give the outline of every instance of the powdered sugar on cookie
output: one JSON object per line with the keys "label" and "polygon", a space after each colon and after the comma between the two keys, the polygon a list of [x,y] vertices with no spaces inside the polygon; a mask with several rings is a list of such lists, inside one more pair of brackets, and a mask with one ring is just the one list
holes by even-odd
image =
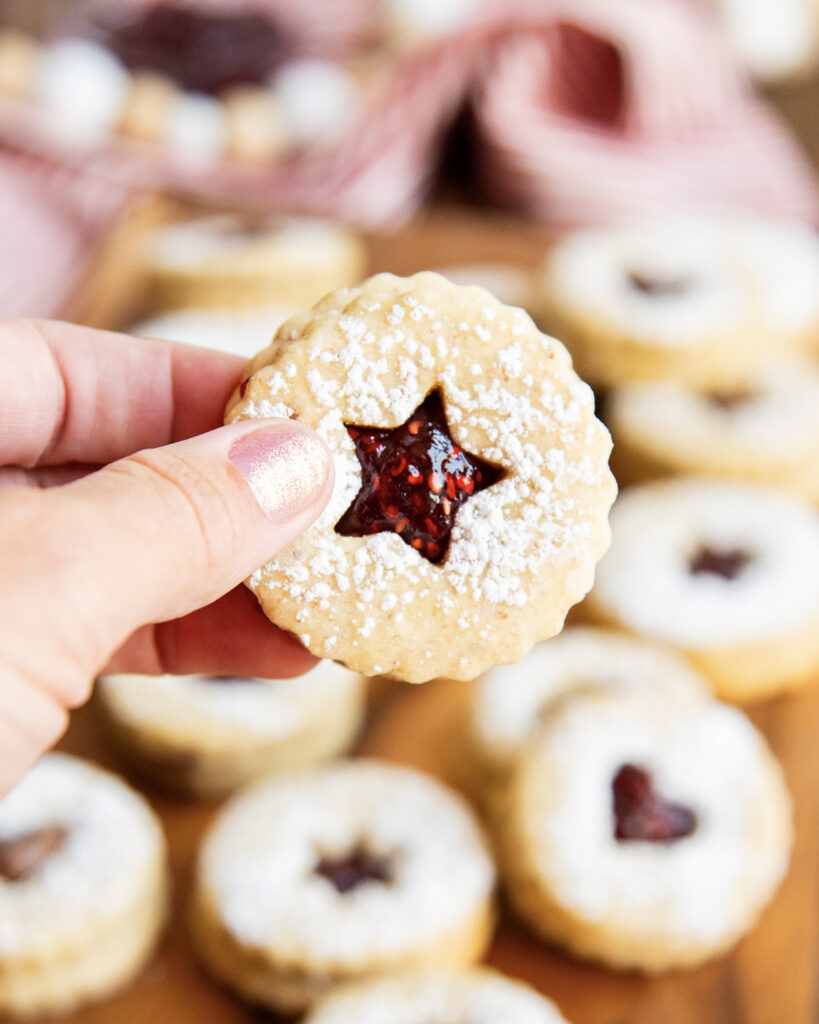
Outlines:
{"label": "powdered sugar on cookie", "polygon": [[[419,681],[442,673],[468,678],[490,664],[519,658],[534,641],[557,632],[568,608],[589,589],[594,563],[607,543],[606,514],[615,489],[606,465],[610,439],[594,418],[591,391],[576,376],[561,344],[541,334],[524,311],[503,306],[480,288],[459,288],[428,272],[406,280],[381,274],[359,288],[333,293],[309,313],[284,323],[273,345],[253,362],[254,373],[229,409],[229,420],[268,415],[294,415],[319,431],[335,456],[335,491],[322,517],[299,541],[255,573],[249,582],[276,623],[309,635],[314,653],[336,657],[366,673],[386,664],[388,673]],[[391,532],[341,537],[334,528],[362,487],[362,469],[346,425],[384,429],[400,427],[435,388],[441,390],[449,432],[455,445],[503,469],[503,478],[458,507],[446,560],[436,566]],[[466,612],[474,623],[466,635],[456,624]]]}

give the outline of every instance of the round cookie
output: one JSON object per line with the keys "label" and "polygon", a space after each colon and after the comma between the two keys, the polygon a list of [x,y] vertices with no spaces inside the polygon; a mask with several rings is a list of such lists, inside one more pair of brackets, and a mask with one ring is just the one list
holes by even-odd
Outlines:
{"label": "round cookie", "polygon": [[717,695],[739,701],[762,697],[814,681],[819,671],[819,522],[814,508],[787,494],[748,484],[696,478],[680,478],[643,485],[624,491],[611,513],[612,547],[598,567],[595,587],[584,606],[594,618],[676,647],[709,678]]}
{"label": "round cookie", "polygon": [[494,869],[482,833],[467,806],[456,795],[422,773],[374,761],[353,760],[295,775],[264,780],[232,800],[217,818],[205,840],[198,861],[193,908],[193,936],[203,962],[216,977],[245,998],[282,1013],[301,1012],[339,982],[372,978],[399,969],[460,968],[479,960],[489,941],[493,920]]}
{"label": "round cookie", "polygon": [[106,735],[132,764],[150,779],[171,790],[204,798],[220,797],[261,775],[304,768],[345,752],[360,728],[365,708],[364,679],[331,662],[322,662],[300,678],[272,680],[197,676],[149,676],[115,675],[100,678],[96,688],[96,702],[104,719]]}
{"label": "round cookie", "polygon": [[147,257],[152,301],[158,308],[177,309],[181,307],[235,309],[284,305],[305,308],[332,290],[355,282],[362,274],[365,258],[362,244],[354,233],[339,224],[318,219],[277,217],[255,225],[238,216],[223,214],[186,221],[161,228],[152,240]]}
{"label": "round cookie", "polygon": [[405,972],[374,981],[343,986],[325,998],[305,1020],[303,1024],[350,1024],[355,1021],[370,1024],[416,1024],[420,1021],[465,1024],[482,1024],[499,1020],[506,1024],[567,1024],[556,1007],[528,985],[488,969],[476,969],[469,971],[451,972],[439,971]]}
{"label": "round cookie", "polygon": [[227,421],[263,416],[295,416],[320,432],[334,456],[336,485],[325,513],[298,541],[254,573],[248,582],[268,615],[320,657],[331,657],[366,675],[384,674],[417,683],[440,675],[468,680],[495,664],[519,660],[535,642],[559,632],[568,609],[590,589],[595,563],[609,542],[607,515],[616,488],[607,466],[611,439],[594,416],[592,392],[575,375],[563,345],[541,334],[523,310],[504,306],[483,289],[454,286],[435,273],[422,273],[408,279],[379,274],[359,287],[329,295],[312,310],[283,324],[270,348],[257,356],[228,406]]}
{"label": "round cookie", "polygon": [[718,218],[585,230],[566,236],[548,255],[541,278],[543,319],[568,344],[579,373],[598,386],[614,385],[634,379],[671,378],[706,388],[731,387],[742,382],[747,373],[780,351],[809,348],[819,335],[819,241],[807,226],[752,220]]}
{"label": "round cookie", "polygon": [[730,948],[752,927],[787,870],[791,841],[790,801],[780,768],[762,737],[741,712],[711,700],[694,701],[684,708],[653,697],[614,690],[576,696],[556,710],[520,761],[508,795],[506,821],[498,831],[506,889],[516,913],[539,935],[579,955],[614,967],[652,972],[694,966]]}
{"label": "round cookie", "polygon": [[612,463],[620,483],[679,473],[695,473],[776,486],[819,504],[819,369],[812,360],[782,357],[749,374],[742,387],[713,390],[695,388],[674,380],[633,382],[611,390],[607,399],[607,421],[615,440]]}
{"label": "round cookie", "polygon": [[593,689],[623,689],[629,692],[655,694],[667,702],[685,706],[707,695],[707,683],[681,659],[666,649],[612,630],[593,627],[569,627],[556,637],[536,646],[523,660],[513,665],[494,668],[476,681],[471,693],[467,727],[466,747],[471,779],[491,802],[494,793],[503,790],[523,751],[546,719],[565,697]]}
{"label": "round cookie", "polygon": [[82,761],[52,753],[43,758],[0,804],[0,1015],[21,1016],[68,1014],[84,1003],[104,997],[129,982],[143,966],[155,947],[165,916],[167,893],[166,847],[160,825],[144,799],[115,776]]}

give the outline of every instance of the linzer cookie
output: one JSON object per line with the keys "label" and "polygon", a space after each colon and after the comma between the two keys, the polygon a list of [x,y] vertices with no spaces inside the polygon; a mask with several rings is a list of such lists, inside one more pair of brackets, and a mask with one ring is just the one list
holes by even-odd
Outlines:
{"label": "linzer cookie", "polygon": [[203,962],[215,976],[246,999],[282,1013],[299,1013],[340,982],[366,980],[400,969],[452,969],[468,966],[480,958],[489,941],[493,920],[494,868],[481,832],[468,807],[455,794],[421,773],[375,761],[357,760],[263,781],[233,799],[213,824],[199,855],[193,907],[192,934]]}
{"label": "linzer cookie", "polygon": [[488,969],[474,969],[470,971],[408,971],[378,980],[343,986],[329,995],[306,1019],[304,1024],[351,1024],[356,1021],[371,1024],[416,1024],[420,1022],[464,1022],[468,1024],[501,1021],[505,1024],[567,1024],[555,1005],[526,984]]}
{"label": "linzer cookie", "polygon": [[806,226],[749,219],[714,218],[588,230],[569,235],[548,254],[542,277],[544,323],[566,341],[579,372],[596,385],[608,386],[634,379],[674,378],[703,388],[740,386],[748,372],[784,351],[804,350],[815,344],[819,333],[819,241]]}
{"label": "linzer cookie", "polygon": [[706,697],[707,682],[691,669],[683,659],[663,647],[633,638],[614,630],[591,627],[568,627],[558,636],[537,646],[516,665],[495,667],[475,682],[471,695],[468,719],[466,748],[470,779],[490,801],[505,786],[519,758],[542,724],[563,699],[578,692],[613,689],[659,696],[670,703],[687,704]]}
{"label": "linzer cookie", "polygon": [[787,494],[753,485],[682,476],[625,490],[612,512],[612,547],[598,567],[595,587],[584,608],[597,618],[638,635],[672,644],[709,678],[717,695],[742,702],[813,682],[819,672],[819,521],[813,506]]}
{"label": "linzer cookie", "polygon": [[615,440],[613,465],[620,483],[685,472],[778,486],[819,505],[819,367],[813,359],[780,356],[748,374],[741,385],[721,389],[693,388],[675,380],[631,382],[609,392],[606,418]]}
{"label": "linzer cookie", "polygon": [[115,675],[101,678],[96,685],[96,702],[105,722],[105,732],[122,754],[147,777],[170,790],[205,798],[220,797],[241,785],[269,772],[301,769],[344,752],[356,735],[364,715],[364,678],[330,662],[322,662],[301,678],[272,680],[224,677]]}
{"label": "linzer cookie", "polygon": [[[149,244],[147,260],[152,304],[161,309],[195,308],[247,309],[286,304],[302,309],[333,290],[356,282],[362,275],[364,260],[363,244],[351,230],[332,222],[318,219],[280,217],[257,222],[230,215],[216,215],[173,224],[159,229]],[[271,322],[270,335],[277,324]]]}
{"label": "linzer cookie", "polygon": [[87,763],[56,753],[44,757],[0,804],[0,1016],[30,1016],[68,1013],[82,1004],[103,997],[127,983],[142,968],[155,946],[165,915],[167,879],[165,843],[159,823],[143,798],[114,776]]}
{"label": "linzer cookie", "polygon": [[296,633],[312,651],[368,675],[385,674],[417,683],[440,675],[469,680],[492,665],[519,660],[535,642],[559,632],[567,611],[591,587],[594,566],[609,542],[607,515],[616,489],[607,465],[611,439],[594,416],[591,390],[577,378],[562,344],[541,334],[523,310],[506,307],[480,288],[454,286],[436,274],[422,273],[408,279],[379,274],[361,286],[329,295],[312,310],[281,325],[272,346],[257,356],[228,406],[227,421],[275,415],[296,417],[321,433],[334,455],[336,484],[330,503],[316,524],[284,552],[260,568],[248,581],[272,621]]}
{"label": "linzer cookie", "polygon": [[520,760],[508,793],[506,819],[497,831],[508,894],[516,912],[535,933],[580,955],[615,967],[652,972],[693,966],[730,948],[755,922],[787,870],[791,841],[790,803],[781,770],[763,739],[741,712],[706,698],[682,707],[656,696],[611,690],[570,697],[547,720],[539,735]]}

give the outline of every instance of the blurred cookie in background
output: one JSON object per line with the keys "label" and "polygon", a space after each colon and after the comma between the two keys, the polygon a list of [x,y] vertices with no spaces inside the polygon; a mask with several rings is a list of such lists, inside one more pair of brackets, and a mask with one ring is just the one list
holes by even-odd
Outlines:
{"label": "blurred cookie in background", "polygon": [[52,1016],[69,1013],[85,1003],[108,996],[132,980],[152,954],[165,919],[168,882],[165,841],[161,826],[145,799],[112,774],[83,761],[60,754],[47,754],[0,803],[0,1014],[12,1017]]}
{"label": "blurred cookie in background", "polygon": [[535,305],[534,272],[528,268],[508,263],[476,262],[438,267],[435,271],[457,285],[475,285],[486,289],[505,305],[522,307],[531,312]]}
{"label": "blurred cookie in background", "polygon": [[307,308],[330,291],[356,283],[365,271],[366,253],[356,233],[334,222],[305,218],[276,217],[258,222],[227,214],[182,221],[159,230],[147,245],[146,260],[150,304],[157,310],[216,307],[223,309],[259,308],[277,304]]}
{"label": "blurred cookie in background", "polygon": [[622,492],[611,512],[612,545],[597,568],[595,585],[582,608],[598,620],[674,647],[708,678],[717,696],[734,701],[753,700],[812,683],[819,677],[819,520],[814,506],[786,493],[755,485],[695,477],[682,477],[640,485]]}
{"label": "blurred cookie in background", "polygon": [[463,773],[471,788],[490,809],[506,785],[528,743],[564,697],[580,692],[615,689],[661,696],[664,700],[684,706],[708,695],[707,682],[689,667],[685,661],[667,649],[611,629],[591,627],[567,627],[556,637],[538,645],[517,664],[495,667],[472,684],[466,732],[466,757],[468,769]]}
{"label": "blurred cookie in background", "polygon": [[227,677],[111,675],[98,680],[95,701],[106,738],[140,774],[169,791],[198,798],[217,799],[261,775],[304,768],[346,752],[362,725],[365,708],[365,679],[331,662],[321,662],[301,678],[271,680]]}
{"label": "blurred cookie in background", "polygon": [[419,1021],[502,1021],[506,1024],[567,1024],[556,1006],[528,985],[487,968],[468,971],[412,970],[373,981],[343,986],[329,995],[305,1020],[304,1024],[349,1024],[366,1021],[375,1024],[415,1024]]}
{"label": "blurred cookie in background", "polygon": [[276,306],[268,308],[231,310],[214,308],[202,309],[184,309],[145,320],[130,327],[127,332],[142,337],[185,343],[229,352],[249,358],[269,345],[279,325],[297,311],[295,307]]}
{"label": "blurred cookie in background", "polygon": [[240,996],[283,1014],[301,1013],[340,982],[368,980],[397,970],[465,968],[480,959],[488,946],[494,922],[494,868],[485,839],[470,809],[454,792],[420,772],[373,760],[342,761],[312,771],[265,779],[235,797],[217,817],[206,836],[198,860],[192,911],[192,937],[206,969]]}
{"label": "blurred cookie in background", "polygon": [[763,738],[741,712],[711,700],[694,701],[683,707],[663,699],[621,689],[570,696],[554,711],[519,762],[509,788],[504,819],[495,832],[501,851],[502,874],[514,912],[538,935],[576,954],[616,968],[656,972],[694,966],[731,948],[755,922],[772,897],[788,867],[791,844],[791,806],[782,771]]}
{"label": "blurred cookie in background", "polygon": [[620,485],[677,473],[693,473],[779,486],[819,505],[819,365],[810,359],[784,355],[748,373],[743,384],[724,389],[695,388],[678,381],[635,381],[612,389],[607,397],[606,419],[615,441],[612,464]]}
{"label": "blurred cookie in background", "polygon": [[596,386],[608,386],[635,379],[671,378],[704,388],[740,386],[748,373],[782,352],[811,350],[819,338],[819,238],[808,226],[751,219],[715,217],[578,231],[564,237],[547,255],[541,278],[541,315],[545,328],[561,338],[572,353],[578,372]]}

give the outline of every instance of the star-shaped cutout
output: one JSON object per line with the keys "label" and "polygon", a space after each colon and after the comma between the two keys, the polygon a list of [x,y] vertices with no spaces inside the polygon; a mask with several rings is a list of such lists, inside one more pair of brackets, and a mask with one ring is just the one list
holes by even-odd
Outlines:
{"label": "star-shaped cutout", "polygon": [[501,480],[506,473],[503,469],[463,450],[452,439],[449,432],[441,390],[432,390],[405,423],[393,429],[345,424],[356,450],[362,473],[361,487],[353,502],[335,526],[336,533],[346,536],[365,536],[387,531],[397,533],[403,541],[432,563],[441,563],[446,556],[457,511],[471,497]]}

